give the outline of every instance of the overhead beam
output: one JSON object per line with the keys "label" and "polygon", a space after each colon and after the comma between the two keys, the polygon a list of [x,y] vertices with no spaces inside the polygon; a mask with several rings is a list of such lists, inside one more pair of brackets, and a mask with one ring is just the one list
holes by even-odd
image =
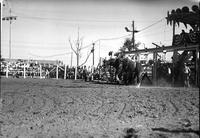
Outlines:
{"label": "overhead beam", "polygon": [[152,53],[155,52],[163,52],[165,49],[165,52],[173,52],[175,50],[180,50],[178,51],[183,50],[196,50],[197,46],[198,48],[199,46],[197,43],[196,45],[184,46],[165,46],[158,48],[141,49],[132,51],[126,51],[122,53],[127,54],[133,54],[137,53],[140,54],[138,53],[152,52]]}

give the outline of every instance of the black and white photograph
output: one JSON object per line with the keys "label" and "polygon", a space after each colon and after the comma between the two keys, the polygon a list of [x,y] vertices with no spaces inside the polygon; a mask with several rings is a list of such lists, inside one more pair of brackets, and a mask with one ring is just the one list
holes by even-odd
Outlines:
{"label": "black and white photograph", "polygon": [[199,123],[199,99],[200,77],[199,73],[200,33],[200,0],[0,0],[0,30],[1,34],[0,55],[0,138],[199,138],[200,134]]}

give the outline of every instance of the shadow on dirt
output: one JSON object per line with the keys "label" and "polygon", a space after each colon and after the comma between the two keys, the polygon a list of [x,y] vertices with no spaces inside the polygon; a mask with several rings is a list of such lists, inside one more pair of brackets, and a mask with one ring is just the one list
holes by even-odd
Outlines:
{"label": "shadow on dirt", "polygon": [[188,129],[174,129],[172,130],[164,128],[160,127],[162,128],[152,128],[153,131],[159,131],[163,132],[176,133],[194,133],[198,135],[200,135],[200,131],[198,130],[194,130],[190,128]]}

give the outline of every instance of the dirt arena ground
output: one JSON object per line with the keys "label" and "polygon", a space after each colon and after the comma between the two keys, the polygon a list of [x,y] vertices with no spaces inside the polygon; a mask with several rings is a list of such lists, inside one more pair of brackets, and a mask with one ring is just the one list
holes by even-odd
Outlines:
{"label": "dirt arena ground", "polygon": [[131,86],[96,84],[89,82],[67,80],[45,79],[33,79],[29,78],[25,79],[9,78],[1,78],[1,102],[0,123],[1,127],[0,132],[0,137],[5,138],[61,138],[145,138],[199,138],[199,88],[181,88],[159,87],[146,87],[136,88],[135,86]]}

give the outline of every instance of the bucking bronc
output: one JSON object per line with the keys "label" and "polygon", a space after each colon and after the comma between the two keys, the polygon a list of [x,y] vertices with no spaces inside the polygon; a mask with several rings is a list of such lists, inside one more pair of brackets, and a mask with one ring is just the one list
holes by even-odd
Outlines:
{"label": "bucking bronc", "polygon": [[127,85],[134,84],[136,79],[137,86],[139,87],[141,82],[142,67],[140,63],[140,62],[132,60],[127,57],[126,58],[124,57],[119,56],[115,58],[111,58],[108,60],[104,60],[104,66],[109,67],[107,66],[111,66],[115,68],[115,79],[118,83]]}

